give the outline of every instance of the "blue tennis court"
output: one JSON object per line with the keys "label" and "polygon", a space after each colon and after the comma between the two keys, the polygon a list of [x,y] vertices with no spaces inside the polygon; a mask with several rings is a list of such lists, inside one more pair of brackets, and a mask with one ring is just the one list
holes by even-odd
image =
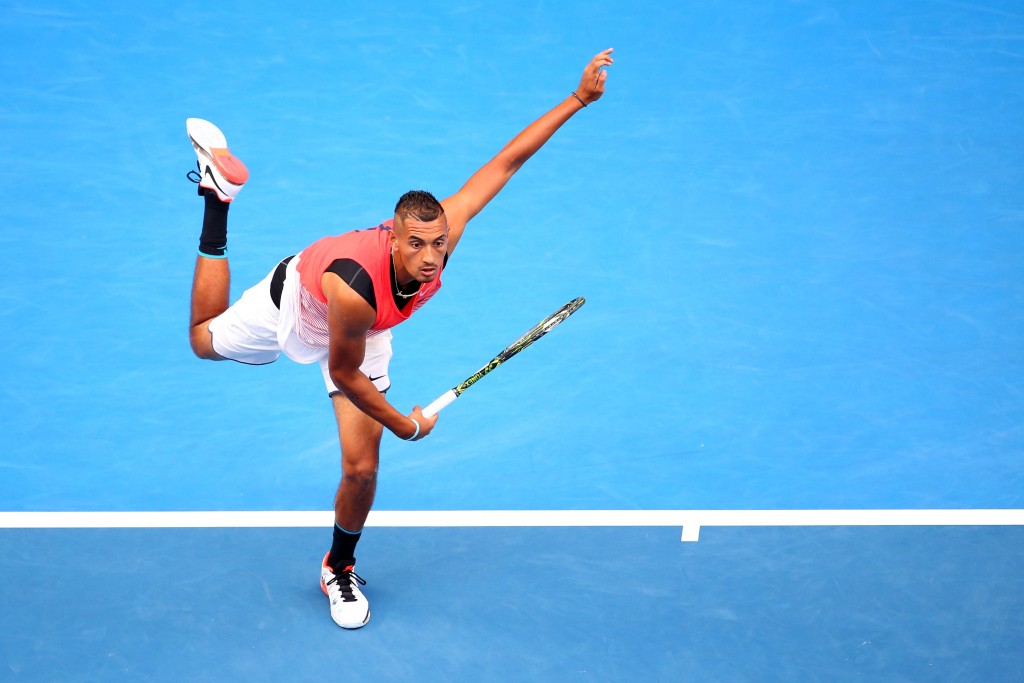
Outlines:
{"label": "blue tennis court", "polygon": [[[801,3],[445,3],[273,6],[233,3],[55,3],[0,2],[0,219],[3,256],[0,422],[0,681],[383,680],[1018,681],[1024,679],[1024,465],[1024,13],[1015,2]],[[318,368],[284,361],[260,368],[195,360],[188,347],[188,301],[203,206],[185,175],[196,163],[184,127],[188,116],[216,121],[252,175],[230,211],[233,296],[318,237],[379,224],[409,188],[449,195],[519,130],[570,93],[592,54],[615,47],[605,97],[570,120],[469,227],[435,300],[395,333],[389,400],[405,412],[436,398],[565,301],[584,295],[588,303],[567,322],[447,407],[430,437],[412,444],[384,434],[377,500],[358,556],[374,618],[359,632],[336,628],[318,584],[339,468],[337,428]]]}

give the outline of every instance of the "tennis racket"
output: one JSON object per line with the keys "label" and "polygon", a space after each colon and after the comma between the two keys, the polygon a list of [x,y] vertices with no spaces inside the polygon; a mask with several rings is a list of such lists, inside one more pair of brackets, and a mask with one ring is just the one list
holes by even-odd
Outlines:
{"label": "tennis racket", "polygon": [[483,367],[458,385],[443,394],[425,408],[421,413],[426,417],[432,417],[450,404],[471,386],[502,364],[532,344],[570,316],[585,303],[585,298],[579,297],[569,302],[557,311],[546,318],[502,351]]}

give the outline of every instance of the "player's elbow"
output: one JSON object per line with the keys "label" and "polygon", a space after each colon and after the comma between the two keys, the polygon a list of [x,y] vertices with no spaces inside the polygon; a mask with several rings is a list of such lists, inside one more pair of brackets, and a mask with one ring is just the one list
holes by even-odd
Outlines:
{"label": "player's elbow", "polygon": [[337,389],[347,396],[351,397],[355,388],[355,383],[359,374],[343,368],[336,368],[332,367],[330,370],[330,377]]}
{"label": "player's elbow", "polygon": [[496,158],[497,164],[500,172],[498,176],[503,178],[502,185],[504,185],[526,162],[530,158],[531,153],[519,149],[509,148],[505,148]]}
{"label": "player's elbow", "polygon": [[341,374],[331,370],[330,377],[337,390],[348,396],[350,392],[347,389],[345,379]]}

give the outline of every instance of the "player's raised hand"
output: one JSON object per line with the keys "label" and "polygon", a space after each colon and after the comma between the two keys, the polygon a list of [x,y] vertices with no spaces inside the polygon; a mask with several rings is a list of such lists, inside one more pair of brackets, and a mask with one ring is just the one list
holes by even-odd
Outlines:
{"label": "player's raised hand", "polygon": [[604,68],[614,63],[611,54],[614,48],[608,48],[594,56],[585,69],[578,88],[575,92],[585,106],[599,99],[604,93],[607,72]]}

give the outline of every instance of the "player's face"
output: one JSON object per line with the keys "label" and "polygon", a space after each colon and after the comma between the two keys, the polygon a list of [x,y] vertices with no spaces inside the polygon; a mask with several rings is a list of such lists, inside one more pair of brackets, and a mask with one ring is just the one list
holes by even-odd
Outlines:
{"label": "player's face", "polygon": [[444,214],[432,221],[420,221],[413,218],[404,219],[396,218],[392,235],[392,245],[394,249],[396,273],[399,279],[407,282],[413,279],[422,283],[434,281],[444,261],[448,246],[448,227]]}

